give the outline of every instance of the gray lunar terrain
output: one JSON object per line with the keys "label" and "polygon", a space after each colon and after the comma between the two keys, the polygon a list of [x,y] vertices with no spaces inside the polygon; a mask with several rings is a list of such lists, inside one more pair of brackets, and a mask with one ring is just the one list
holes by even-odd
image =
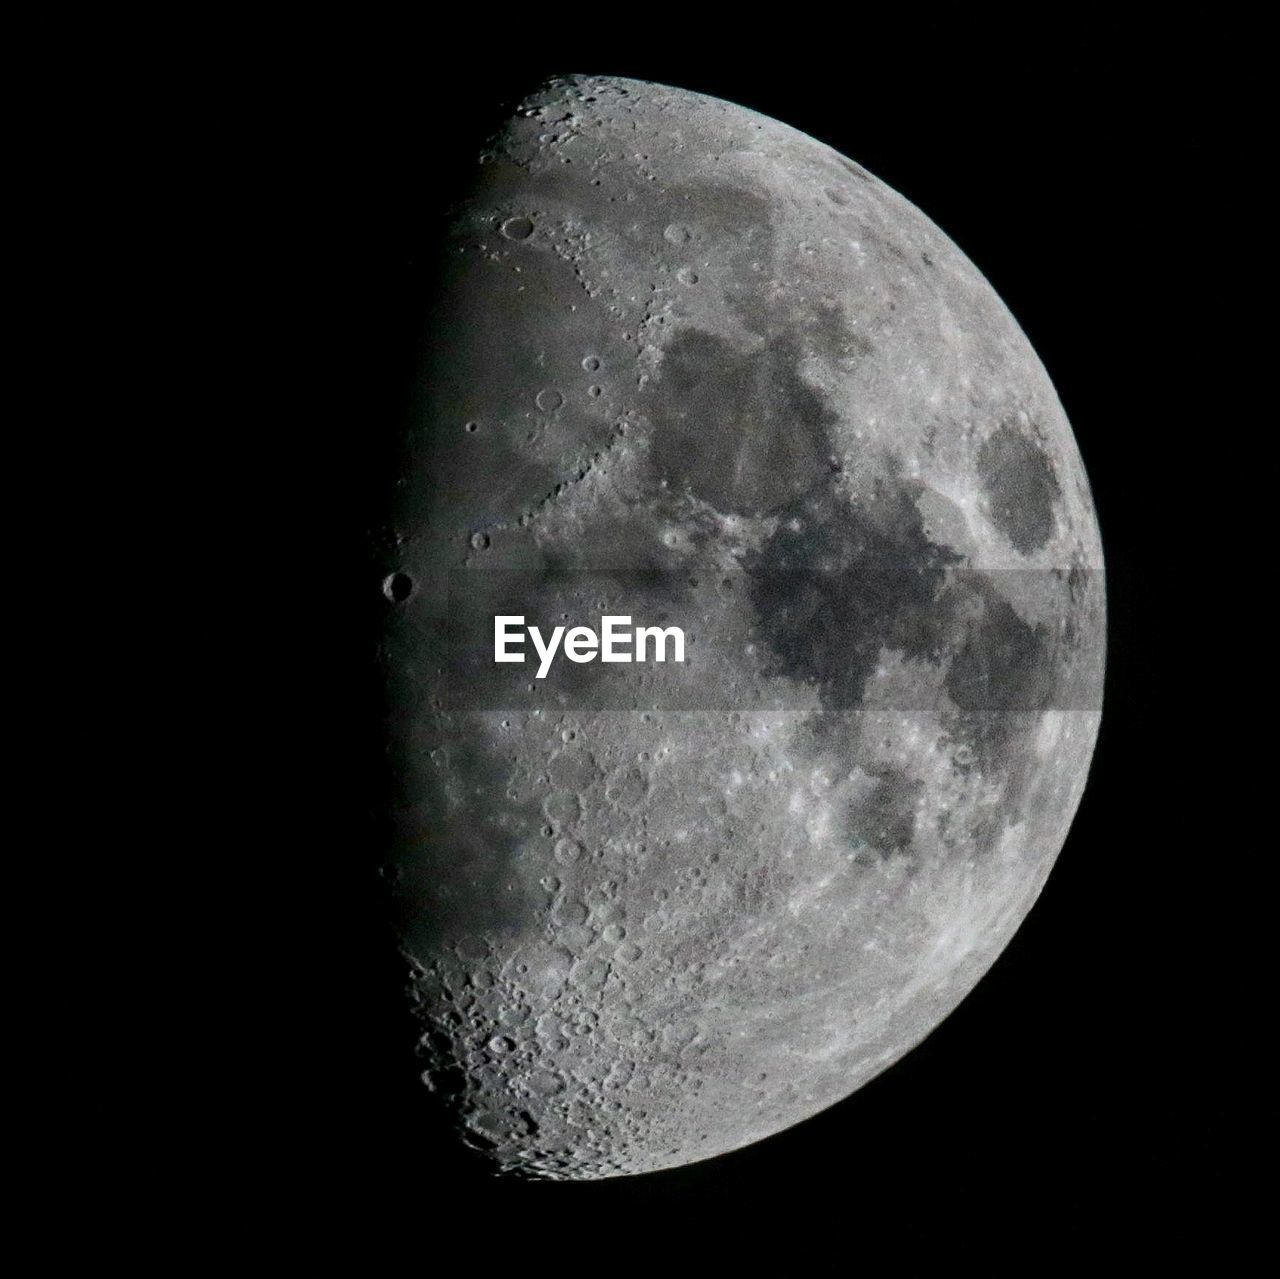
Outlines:
{"label": "gray lunar terrain", "polygon": [[[1083,790],[1098,726],[1104,649],[1103,559],[1089,488],[1070,427],[1045,371],[1009,312],[966,257],[912,204],[830,148],[774,120],[698,94],[627,80],[572,76],[531,96],[481,155],[443,246],[433,321],[423,338],[421,393],[403,442],[383,643],[396,797],[391,859],[398,926],[422,1023],[425,1079],[502,1172],[576,1180],[644,1172],[711,1157],[776,1133],[847,1096],[920,1042],[980,980],[1031,908],[1058,854]],[[515,600],[531,622],[597,625],[602,611],[683,626],[690,641],[684,665],[557,664],[554,678],[492,662],[492,615]]]}

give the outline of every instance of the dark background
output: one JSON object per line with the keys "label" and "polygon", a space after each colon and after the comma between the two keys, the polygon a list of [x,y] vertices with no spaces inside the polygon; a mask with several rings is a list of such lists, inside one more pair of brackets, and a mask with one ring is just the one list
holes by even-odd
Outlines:
{"label": "dark background", "polygon": [[[478,47],[437,37],[406,47],[296,53],[304,71],[263,124],[263,173],[300,198],[273,249],[296,278],[281,325],[309,335],[281,409],[282,434],[296,443],[307,512],[287,544],[319,569],[324,591],[292,645],[311,681],[304,759],[271,857],[297,867],[298,900],[282,931],[290,958],[261,980],[264,1026],[241,1034],[242,1160],[285,1206],[315,1220],[399,1230],[627,1212],[704,1206],[714,1228],[741,1234],[816,1207],[901,1231],[932,1205],[957,1204],[999,1217],[1015,1209],[1052,1217],[1060,1231],[1080,1219],[1149,1209],[1170,1224],[1238,1201],[1272,1112],[1242,1100],[1249,1049],[1238,1029],[1237,869],[1260,855],[1255,834],[1240,827],[1238,763],[1215,718],[1233,656],[1223,646],[1222,550],[1211,542],[1237,502],[1213,442],[1241,429],[1229,392],[1239,355],[1223,295],[1225,277],[1245,268],[1249,252],[1234,239],[1231,108],[1206,78],[1218,54],[1063,41],[1059,63],[1006,55],[923,62],[902,44],[787,60],[762,43],[729,59],[714,41],[677,57],[667,53],[523,50],[519,35]],[[459,183],[488,127],[544,75],[580,71],[662,81],[735,101],[787,122],[849,155],[914,202],[969,255],[1017,317],[1049,371],[1075,430],[1094,490],[1107,558],[1110,647],[1103,725],[1087,793],[1041,901],[990,974],[925,1044],[852,1097],[806,1123],[740,1152],[679,1170],[588,1185],[496,1182],[448,1137],[422,1087],[377,880],[378,734],[370,639],[377,620],[364,533],[376,519],[390,443],[405,404],[424,307],[435,212]]]}

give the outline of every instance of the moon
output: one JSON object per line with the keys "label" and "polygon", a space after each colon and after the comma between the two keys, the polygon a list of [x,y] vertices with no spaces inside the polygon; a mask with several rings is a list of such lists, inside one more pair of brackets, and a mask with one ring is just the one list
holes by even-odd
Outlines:
{"label": "moon", "polygon": [[[978,270],[925,215],[858,165],[787,125],[698,93],[625,79],[577,76],[550,81],[525,100],[482,152],[441,236],[435,289],[373,589],[386,595],[380,643],[394,799],[386,864],[428,1085],[498,1172],[543,1179],[594,1179],[682,1166],[765,1139],[841,1100],[919,1044],[981,979],[1031,909],[1061,848],[1084,787],[1100,719],[1106,625],[1102,549],[1087,478],[1064,410],[1025,335]],[[494,663],[495,615],[595,628],[608,613],[685,633],[684,663],[558,662],[541,681],[532,666]]]}

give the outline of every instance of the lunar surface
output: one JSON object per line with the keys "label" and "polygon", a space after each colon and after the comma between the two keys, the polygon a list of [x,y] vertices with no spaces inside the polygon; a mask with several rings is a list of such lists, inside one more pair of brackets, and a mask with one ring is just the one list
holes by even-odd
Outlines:
{"label": "lunar surface", "polygon": [[[1105,629],[1101,546],[1086,476],[1063,408],[1027,339],[977,269],[919,210],[851,161],[790,127],[717,99],[637,81],[571,76],[540,88],[481,153],[442,243],[434,307],[381,554],[389,758],[395,789],[389,876],[420,1029],[423,1079],[500,1172],[575,1180],[647,1172],[715,1156],[772,1135],[844,1098],[919,1043],[973,987],[1008,942],[1042,889],[1082,793],[1099,722]],[[493,618],[598,629],[605,613],[685,632],[685,662],[619,664],[558,660],[543,680],[532,665],[494,663]]]}

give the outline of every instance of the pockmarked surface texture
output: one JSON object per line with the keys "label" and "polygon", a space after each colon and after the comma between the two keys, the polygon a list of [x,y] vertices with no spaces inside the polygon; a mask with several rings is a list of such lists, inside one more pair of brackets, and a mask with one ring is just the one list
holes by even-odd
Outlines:
{"label": "pockmarked surface texture", "polygon": [[[456,1115],[462,1134],[506,1171],[544,1178],[595,1178],[660,1169],[716,1155],[769,1136],[840,1100],[910,1050],[954,1008],[998,956],[1042,889],[1082,793],[1098,726],[1104,650],[1103,562],[1091,497],[1071,430],[1046,373],[1016,323],[974,266],[924,215],[857,165],[790,127],[718,100],[638,81],[577,77],[552,82],[527,100],[481,155],[449,230],[384,554],[389,755],[396,783],[391,878],[423,1036],[424,1078]],[[561,664],[542,682],[529,665],[495,665],[483,625],[500,611],[543,625],[594,624],[607,612],[686,630],[687,661],[662,665]]]}

